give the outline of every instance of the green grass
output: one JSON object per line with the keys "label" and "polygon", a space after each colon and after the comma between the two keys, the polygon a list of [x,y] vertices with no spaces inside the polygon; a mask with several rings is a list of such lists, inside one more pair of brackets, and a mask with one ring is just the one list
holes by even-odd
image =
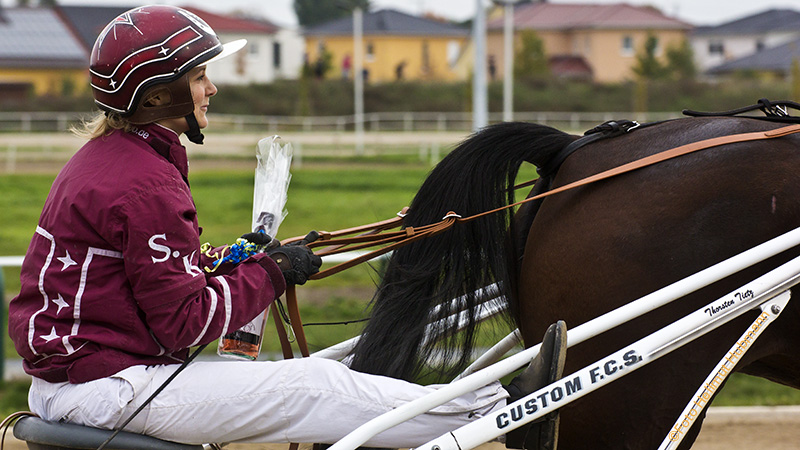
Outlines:
{"label": "green grass", "polygon": [[800,390],[774,383],[764,379],[743,374],[733,374],[713,403],[714,406],[743,406],[758,405],[771,406],[800,404]]}
{"label": "green grass", "polygon": [[17,411],[28,411],[27,397],[28,389],[30,385],[30,380],[16,380],[9,382],[4,382],[0,381],[0,422],[10,414]]}

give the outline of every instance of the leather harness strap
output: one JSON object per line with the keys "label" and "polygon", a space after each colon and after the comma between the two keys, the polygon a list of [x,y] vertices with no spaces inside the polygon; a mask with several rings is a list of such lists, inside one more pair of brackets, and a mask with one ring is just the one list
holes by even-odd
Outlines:
{"label": "leather harness strap", "polygon": [[[297,299],[295,285],[287,285],[286,292],[286,299],[289,318],[288,321],[290,325],[298,347],[302,356],[307,358],[310,354],[304,332]],[[291,345],[291,341],[288,336],[285,328],[283,324],[284,320],[278,308],[277,303],[270,306],[273,319],[275,323],[281,347],[282,353],[284,359],[294,359],[294,354]]]}
{"label": "leather harness strap", "polygon": [[286,289],[287,307],[290,319],[290,324],[294,333],[298,347],[303,357],[309,357],[309,352],[299,311],[295,285],[289,284]]}
{"label": "leather harness strap", "polygon": [[[276,329],[281,346],[282,354],[284,359],[292,359],[294,356],[286,330],[283,325],[283,321],[277,306],[278,305],[274,304],[270,306],[272,316],[276,326]],[[275,300],[276,303],[279,300]]]}
{"label": "leather harness strap", "polygon": [[619,175],[687,154],[706,149],[727,144],[782,137],[800,132],[800,123],[771,130],[722,136],[683,145],[646,157],[637,160],[582,179],[512,204],[465,218],[458,221],[465,222],[520,205],[527,202],[546,197],[592,183]]}

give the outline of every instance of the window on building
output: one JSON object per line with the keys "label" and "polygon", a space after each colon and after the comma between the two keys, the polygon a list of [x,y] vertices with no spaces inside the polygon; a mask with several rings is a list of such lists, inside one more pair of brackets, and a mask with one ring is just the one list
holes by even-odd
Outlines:
{"label": "window on building", "polygon": [[720,41],[710,41],[708,47],[708,53],[711,55],[724,55],[724,46],[722,42]]}
{"label": "window on building", "polygon": [[635,53],[633,36],[626,35],[622,37],[621,47],[621,51],[623,55],[632,55]]}
{"label": "window on building", "polygon": [[248,42],[247,49],[249,50],[247,50],[250,56],[257,57],[259,53],[259,46],[257,42]]}
{"label": "window on building", "polygon": [[457,62],[461,50],[460,41],[452,40],[447,42],[447,60],[449,67],[453,67]]}
{"label": "window on building", "polygon": [[281,66],[281,46],[280,42],[273,42],[273,67],[278,70]]}
{"label": "window on building", "polygon": [[374,43],[370,41],[366,43],[366,50],[365,59],[368,63],[374,61],[375,55]]}

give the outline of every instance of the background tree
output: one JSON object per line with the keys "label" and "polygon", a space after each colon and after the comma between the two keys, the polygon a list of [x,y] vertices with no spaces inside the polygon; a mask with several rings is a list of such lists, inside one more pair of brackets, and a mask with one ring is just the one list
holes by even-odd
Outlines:
{"label": "background tree", "polygon": [[678,46],[668,48],[666,53],[667,63],[666,68],[673,78],[680,80],[693,80],[697,74],[697,68],[694,61],[694,54],[691,46],[688,40],[684,39]]}
{"label": "background tree", "polygon": [[514,63],[514,75],[516,79],[527,81],[540,80],[549,76],[549,69],[543,41],[534,30],[522,30],[520,33],[520,50],[516,53]]}
{"label": "background tree", "polygon": [[353,15],[352,11],[356,6],[361,7],[364,12],[368,11],[370,4],[370,0],[294,0],[293,6],[300,25],[306,27],[313,26],[339,18]]}
{"label": "background tree", "polygon": [[653,35],[649,35],[646,40],[642,51],[638,52],[636,56],[636,62],[632,69],[635,74],[640,78],[651,80],[665,78],[668,73],[666,66],[659,61],[656,55],[658,48],[658,39]]}
{"label": "background tree", "polygon": [[668,73],[666,66],[661,63],[657,58],[656,54],[658,49],[658,39],[653,35],[648,35],[642,50],[636,54],[636,62],[632,69],[633,73],[636,75],[633,99],[633,109],[637,112],[644,112],[649,110],[649,85],[652,80],[660,79],[666,77]]}

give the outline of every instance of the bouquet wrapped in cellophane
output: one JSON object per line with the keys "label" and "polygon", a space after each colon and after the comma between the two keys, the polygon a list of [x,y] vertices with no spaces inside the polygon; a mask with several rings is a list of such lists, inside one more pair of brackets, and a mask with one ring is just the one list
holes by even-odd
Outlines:
{"label": "bouquet wrapped in cellophane", "polygon": [[[279,226],[287,214],[285,207],[289,185],[291,178],[290,170],[293,150],[291,144],[283,145],[279,136],[274,136],[262,139],[258,142],[256,151],[257,165],[255,172],[252,225],[253,232],[262,232],[273,238],[277,235]],[[266,309],[249,323],[237,330],[221,337],[219,341],[218,355],[239,359],[255,360],[260,352],[263,331],[267,313]]]}

